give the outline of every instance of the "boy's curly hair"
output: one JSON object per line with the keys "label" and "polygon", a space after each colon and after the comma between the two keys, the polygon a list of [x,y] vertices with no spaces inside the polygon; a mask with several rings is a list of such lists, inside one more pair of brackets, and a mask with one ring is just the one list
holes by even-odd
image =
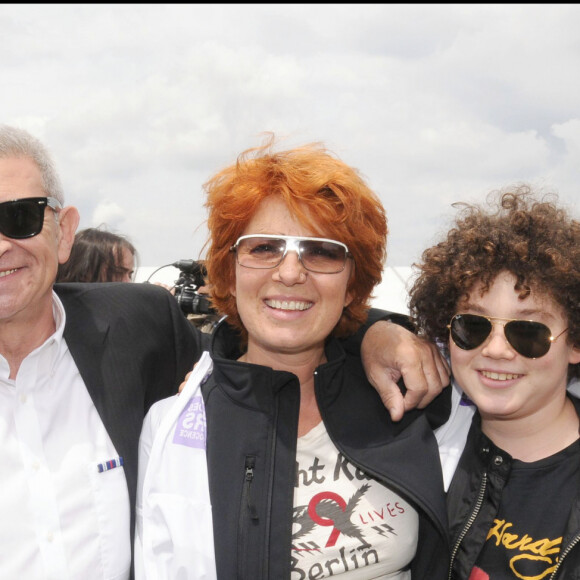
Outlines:
{"label": "boy's curly hair", "polygon": [[[484,290],[488,289],[500,272],[507,271],[513,274],[517,281],[515,288],[522,298],[532,292],[552,298],[561,308],[569,323],[568,339],[575,347],[580,347],[580,222],[572,218],[568,211],[557,204],[557,195],[536,193],[526,184],[489,193],[486,205],[452,204],[460,209],[454,225],[444,240],[423,252],[421,262],[412,265],[418,272],[410,292],[410,311],[420,329],[428,337],[448,348],[448,323],[455,313],[459,300],[467,297],[476,283],[481,282]],[[580,376],[578,364],[570,368],[571,374]]]}

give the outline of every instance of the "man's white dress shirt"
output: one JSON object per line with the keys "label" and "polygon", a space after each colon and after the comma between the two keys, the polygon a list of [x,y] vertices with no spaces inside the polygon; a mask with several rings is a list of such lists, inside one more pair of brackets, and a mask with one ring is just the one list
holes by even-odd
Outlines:
{"label": "man's white dress shirt", "polygon": [[131,552],[129,496],[121,458],[117,454],[63,338],[65,315],[60,299],[53,292],[53,310],[57,328],[55,333],[23,360],[15,380],[10,380],[8,362],[0,354],[0,580],[126,580],[129,576]]}

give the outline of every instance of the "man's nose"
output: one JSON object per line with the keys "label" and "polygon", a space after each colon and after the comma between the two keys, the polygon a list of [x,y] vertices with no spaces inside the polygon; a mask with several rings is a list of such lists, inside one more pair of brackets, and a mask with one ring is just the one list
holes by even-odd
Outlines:
{"label": "man's nose", "polygon": [[0,256],[2,255],[12,247],[12,243],[11,238],[6,237],[2,234],[0,234]]}

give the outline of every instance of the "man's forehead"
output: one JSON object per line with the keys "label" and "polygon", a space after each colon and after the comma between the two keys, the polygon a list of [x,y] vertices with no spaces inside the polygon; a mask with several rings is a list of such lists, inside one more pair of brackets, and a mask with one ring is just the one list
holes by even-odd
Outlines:
{"label": "man's forehead", "polygon": [[4,201],[26,197],[45,196],[44,192],[41,174],[39,169],[34,161],[26,157],[0,157],[0,201]]}

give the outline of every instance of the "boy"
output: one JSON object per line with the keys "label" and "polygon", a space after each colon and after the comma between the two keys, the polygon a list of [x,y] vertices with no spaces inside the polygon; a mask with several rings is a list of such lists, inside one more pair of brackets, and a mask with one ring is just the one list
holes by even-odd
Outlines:
{"label": "boy", "polygon": [[[464,580],[553,578],[580,578],[580,453],[579,428],[580,401],[566,387],[578,377],[580,358],[580,223],[550,197],[541,198],[526,187],[500,192],[497,205],[487,208],[465,205],[445,240],[425,251],[411,293],[410,309],[426,336],[439,342],[450,358],[455,392],[462,393],[463,403],[455,411],[457,420],[448,423],[444,437],[439,433],[443,464],[448,477],[455,467],[454,450],[459,461],[448,491],[448,510],[452,541],[451,578]],[[473,414],[473,421],[461,434],[461,418]]]}

